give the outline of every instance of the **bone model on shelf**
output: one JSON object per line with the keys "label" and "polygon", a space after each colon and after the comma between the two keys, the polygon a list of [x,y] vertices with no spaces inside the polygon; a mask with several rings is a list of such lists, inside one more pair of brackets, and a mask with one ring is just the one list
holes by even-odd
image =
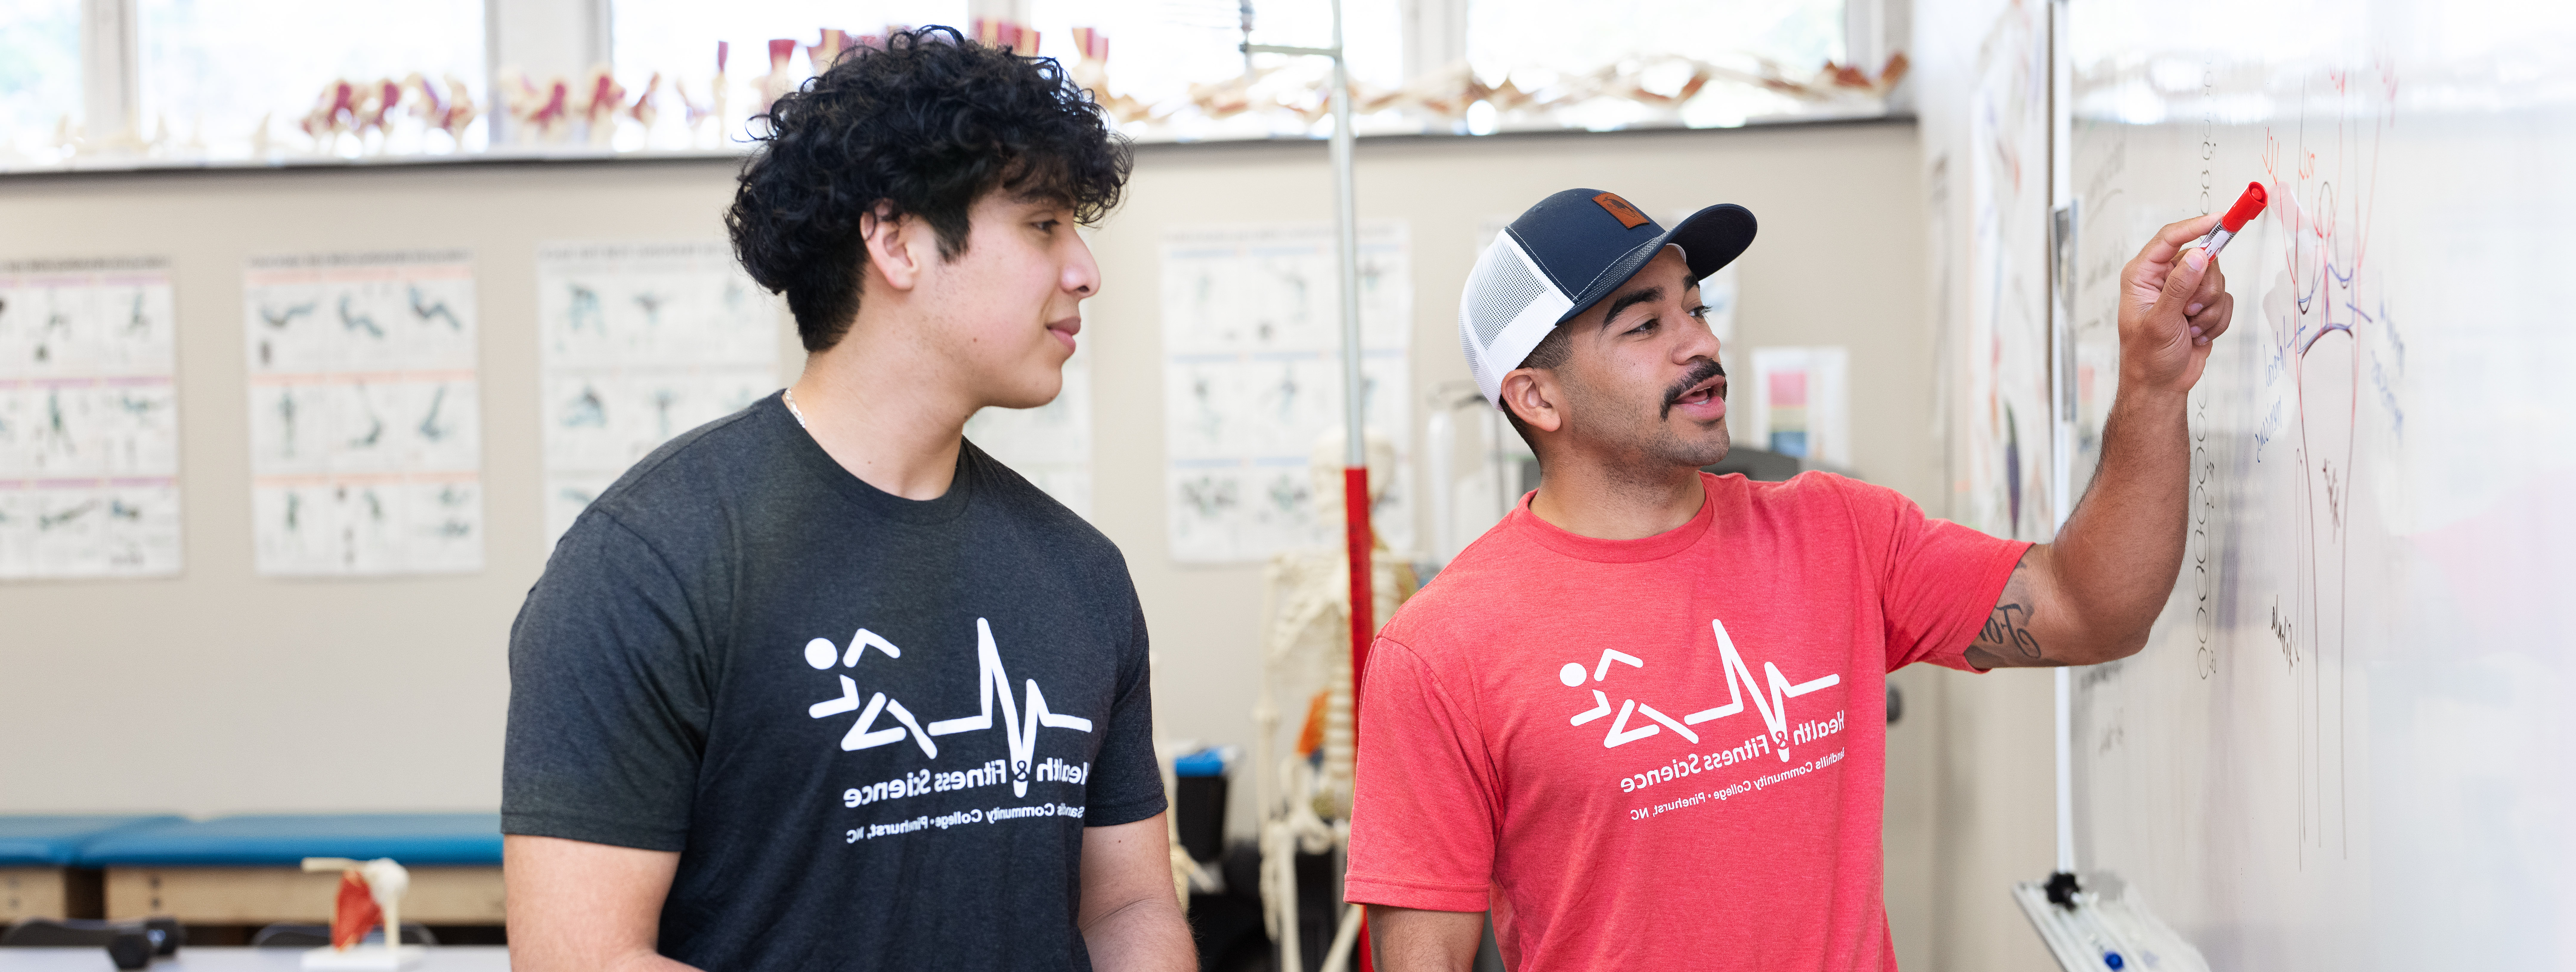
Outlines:
{"label": "bone model on shelf", "polygon": [[460,148],[466,128],[481,114],[471,92],[462,81],[450,75],[445,77],[445,97],[441,96],[440,86],[416,72],[405,78],[405,86],[416,93],[411,111],[428,129],[446,133],[451,141],[451,147]]}
{"label": "bone model on shelf", "polygon": [[1106,67],[1109,50],[1109,37],[1094,27],[1076,27],[1071,30],[1079,58],[1067,72],[1077,85],[1092,94],[1095,100],[1112,119],[1143,117],[1147,111],[1145,104],[1130,96],[1114,92],[1109,88]]}
{"label": "bone model on shelf", "polygon": [[709,118],[721,118],[727,103],[726,90],[728,82],[725,74],[730,44],[719,40],[717,44],[717,68],[709,83],[710,101],[702,103],[692,96],[685,76],[674,78],[674,93],[681,103],[683,113],[682,120],[692,145],[704,144],[705,140],[702,132]]}
{"label": "bone model on shelf", "polygon": [[971,21],[972,36],[976,42],[987,47],[1010,49],[1020,55],[1036,55],[1040,50],[1040,32],[1021,24],[996,18],[976,18]]}
{"label": "bone model on shelf", "polygon": [[818,31],[818,43],[804,46],[808,56],[809,71],[810,75],[819,75],[830,68],[850,45],[850,38],[844,31],[834,28],[823,28]]}
{"label": "bone model on shelf", "polygon": [[533,134],[537,140],[556,141],[568,128],[570,110],[571,82],[558,76],[541,86],[514,70],[503,72],[502,79],[504,102],[520,134]]}
{"label": "bone model on shelf", "polygon": [[626,89],[616,81],[613,72],[604,64],[592,68],[583,89],[585,93],[582,110],[587,142],[593,147],[608,148],[614,136],[617,118],[624,107]]}
{"label": "bone model on shelf", "polygon": [[754,115],[765,114],[778,98],[791,91],[801,82],[802,76],[794,73],[789,66],[799,42],[792,39],[771,39],[769,43],[770,72],[759,79],[760,96],[756,104]]}
{"label": "bone model on shelf", "polygon": [[624,111],[624,116],[640,125],[642,129],[649,132],[660,115],[656,97],[662,82],[662,76],[658,71],[650,74],[641,93],[631,106]]}
{"label": "bone model on shelf", "polygon": [[[387,78],[364,82],[342,78],[325,84],[310,109],[296,122],[316,154],[336,154],[342,135],[353,137],[362,151],[380,155],[391,149],[398,121],[406,116],[416,122],[422,134],[433,131],[446,133],[451,150],[462,148],[465,131],[480,114],[469,88],[459,79],[447,75],[443,86],[415,71],[399,79]],[[264,115],[251,140],[255,156],[266,156],[270,118]]]}
{"label": "bone model on shelf", "polygon": [[[1882,100],[1908,72],[1908,58],[1899,51],[1874,76],[1858,67],[1828,62],[1811,75],[1799,76],[1766,59],[1750,70],[1677,55],[1654,55],[1625,59],[1586,73],[1562,75],[1526,90],[1511,76],[1489,86],[1463,61],[1426,74],[1394,89],[1353,81],[1354,110],[1363,116],[1394,109],[1439,122],[1460,122],[1479,101],[1499,113],[1541,113],[1604,99],[1629,101],[1653,109],[1675,111],[1720,81],[1776,93],[1809,104]],[[1329,73],[1320,59],[1254,67],[1228,79],[1188,84],[1184,98],[1151,104],[1113,92],[1114,74],[1106,64],[1107,39],[1091,28],[1074,28],[1082,58],[1072,73],[1118,124],[1176,121],[1186,108],[1211,122],[1254,113],[1312,125],[1330,113]],[[1669,86],[1648,84],[1648,77],[1678,75],[1679,82]]]}

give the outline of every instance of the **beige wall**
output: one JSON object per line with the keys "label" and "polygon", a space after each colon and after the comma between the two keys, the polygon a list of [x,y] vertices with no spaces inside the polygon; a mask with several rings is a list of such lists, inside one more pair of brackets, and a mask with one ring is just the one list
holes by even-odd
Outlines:
{"label": "beige wall", "polygon": [[[730,164],[702,162],[387,168],[369,171],[111,176],[0,181],[0,257],[142,254],[170,257],[178,287],[187,573],[171,580],[0,585],[0,812],[39,810],[471,809],[497,804],[507,625],[542,563],[533,253],[540,240],[712,236],[730,189]],[[1843,344],[1851,347],[1855,471],[1939,509],[1941,451],[1931,428],[1931,335],[1924,307],[1927,238],[1914,127],[1895,123],[1712,132],[1369,142],[1359,150],[1361,217],[1409,222],[1415,279],[1414,388],[1466,377],[1454,343],[1454,303],[1480,224],[1576,184],[1619,191],[1653,215],[1721,200],[1745,203],[1762,219],[1762,236],[1744,259],[1737,345]],[[255,253],[455,246],[474,251],[482,324],[487,570],[438,579],[279,580],[252,574],[239,294],[242,259]],[[1328,218],[1331,186],[1320,144],[1143,148],[1127,204],[1093,238],[1107,282],[1085,328],[1095,364],[1095,522],[1126,551],[1157,640],[1165,736],[1248,743],[1258,568],[1176,566],[1164,553],[1157,251],[1163,229],[1180,224]],[[1889,895],[1900,955],[1909,967],[1979,968],[2031,937],[2000,889],[2048,865],[2045,678],[1905,672],[1911,712],[1890,736]]]}
{"label": "beige wall", "polygon": [[[508,623],[543,563],[534,252],[540,239],[708,235],[727,193],[721,165],[400,167],[377,170],[110,176],[0,180],[0,256],[142,255],[170,258],[177,299],[185,574],[168,580],[0,584],[0,810],[173,810],[199,814],[263,809],[492,808],[498,803]],[[473,251],[480,316],[487,569],[477,574],[439,578],[288,580],[253,575],[241,284],[244,258],[254,254],[456,246]]]}

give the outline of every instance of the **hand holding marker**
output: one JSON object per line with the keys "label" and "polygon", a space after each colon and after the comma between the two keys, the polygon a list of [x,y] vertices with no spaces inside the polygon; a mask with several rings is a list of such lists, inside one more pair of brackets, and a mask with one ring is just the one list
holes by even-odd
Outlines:
{"label": "hand holding marker", "polygon": [[[2199,249],[2205,254],[2200,266],[2206,268],[2212,265],[2226,245],[2238,234],[2242,227],[2265,209],[2269,199],[2260,182],[2249,182],[2247,189],[2223,216],[2219,224],[2199,241]],[[2204,346],[2210,339],[2195,325],[2190,328],[2190,343]],[[2186,317],[2199,315],[2204,306],[2196,301],[2186,308]]]}
{"label": "hand holding marker", "polygon": [[2215,260],[2226,245],[2236,236],[2243,226],[2264,210],[2269,199],[2260,182],[2249,182],[2247,189],[2223,217],[2218,227],[2212,230],[2200,243],[2208,260]]}

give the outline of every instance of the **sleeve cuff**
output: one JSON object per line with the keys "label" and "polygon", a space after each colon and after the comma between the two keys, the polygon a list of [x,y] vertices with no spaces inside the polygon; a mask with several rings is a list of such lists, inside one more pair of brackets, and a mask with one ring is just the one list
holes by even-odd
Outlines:
{"label": "sleeve cuff", "polygon": [[[2012,541],[2003,545],[1996,556],[1988,563],[1979,579],[1979,586],[1987,595],[1978,602],[1990,606],[1999,598],[2013,571],[2034,543],[2026,541]],[[1983,674],[1988,670],[1976,668],[1965,659],[1965,652],[1974,639],[1974,633],[1991,613],[1989,608],[1980,612],[1965,625],[1966,629],[1947,638],[1944,643],[1951,646],[1922,659],[1933,664],[1975,674]]]}
{"label": "sleeve cuff", "polygon": [[1165,799],[1158,794],[1147,799],[1110,806],[1093,806],[1085,811],[1083,821],[1085,827],[1100,827],[1121,825],[1148,819],[1164,811],[1168,807]]}
{"label": "sleeve cuff", "polygon": [[503,814],[500,829],[506,835],[551,837],[605,845],[661,852],[681,852],[686,844],[686,831],[643,826],[630,823],[520,812]]}
{"label": "sleeve cuff", "polygon": [[1343,898],[1348,902],[1425,910],[1456,912],[1485,912],[1490,906],[1489,888],[1485,885],[1463,886],[1355,875],[1348,875],[1344,881]]}

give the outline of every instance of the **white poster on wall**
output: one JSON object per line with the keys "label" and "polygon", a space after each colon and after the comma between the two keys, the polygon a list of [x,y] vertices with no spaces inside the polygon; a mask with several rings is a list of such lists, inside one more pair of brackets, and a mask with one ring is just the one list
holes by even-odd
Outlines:
{"label": "white poster on wall", "polygon": [[478,572],[484,560],[476,303],[470,256],[462,251],[326,254],[256,258],[248,263],[243,291],[252,457],[255,561],[258,573],[271,576],[385,575]]}
{"label": "white poster on wall", "polygon": [[181,571],[181,551],[173,290],[165,263],[158,259],[131,258],[0,263],[0,579],[167,576]]}
{"label": "white poster on wall", "polygon": [[[1319,438],[1344,423],[1338,260],[1331,223],[1297,223],[1176,228],[1165,235],[1162,257],[1167,489],[1172,557],[1184,563],[1227,563],[1260,560],[1280,550],[1337,543],[1339,524],[1315,522],[1309,457]],[[1370,430],[1387,435],[1397,448],[1396,474],[1370,512],[1379,534],[1396,550],[1411,549],[1412,519],[1407,459],[1412,425],[1408,357],[1412,302],[1407,228],[1399,221],[1378,221],[1360,226],[1360,302],[1364,418]]]}
{"label": "white poster on wall", "polygon": [[586,506],[636,462],[676,435],[744,408],[778,388],[780,303],[743,274],[729,244],[720,239],[668,241],[568,242],[541,245],[538,255],[538,314],[541,348],[545,464],[544,503],[548,550]]}

